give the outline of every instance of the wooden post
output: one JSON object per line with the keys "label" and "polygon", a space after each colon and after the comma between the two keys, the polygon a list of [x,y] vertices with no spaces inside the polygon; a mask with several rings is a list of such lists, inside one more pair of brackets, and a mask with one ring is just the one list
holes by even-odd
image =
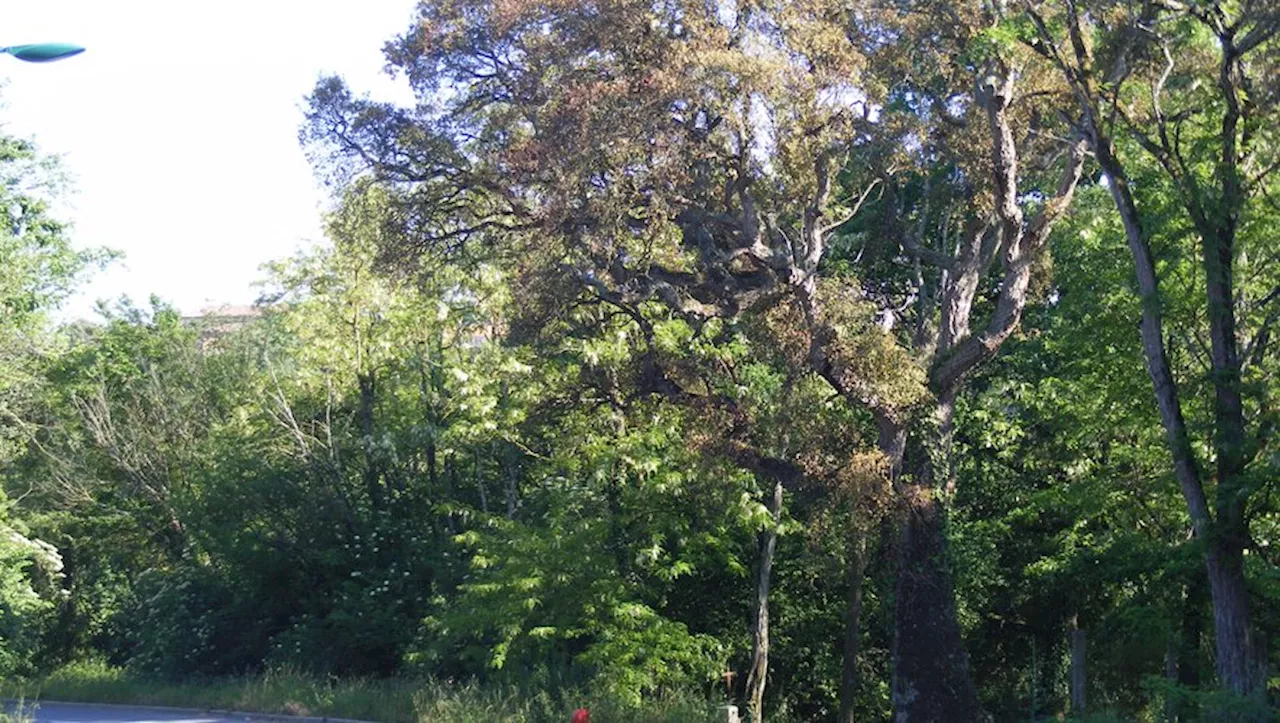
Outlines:
{"label": "wooden post", "polygon": [[1077,618],[1073,615],[1071,619],[1070,640],[1071,665],[1070,672],[1070,691],[1071,711],[1073,715],[1079,716],[1084,714],[1086,710],[1086,645],[1085,632],[1078,627]]}

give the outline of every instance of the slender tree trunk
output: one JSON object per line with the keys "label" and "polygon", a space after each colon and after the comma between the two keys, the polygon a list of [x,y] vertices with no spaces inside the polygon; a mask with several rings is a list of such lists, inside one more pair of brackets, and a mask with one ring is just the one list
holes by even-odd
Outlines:
{"label": "slender tree trunk", "polygon": [[898,545],[898,577],[895,589],[895,624],[892,693],[895,723],[911,723],[931,721],[978,721],[983,717],[957,618],[953,583],[945,541],[945,509],[937,490],[936,458],[945,456],[945,434],[950,430],[952,409],[950,397],[939,400],[934,425],[921,425],[933,433],[926,432],[918,444],[912,444],[908,459],[913,475],[900,477],[896,485],[904,517]]}
{"label": "slender tree trunk", "polygon": [[438,471],[438,453],[436,444],[434,439],[429,439],[426,444],[426,461],[428,477],[428,481],[430,485],[430,489],[434,491],[438,489],[439,472]]}
{"label": "slender tree trunk", "polygon": [[482,477],[480,467],[479,455],[477,455],[473,461],[473,476],[478,492],[481,509],[482,513],[489,514],[486,486]]}
{"label": "slender tree trunk", "polygon": [[767,505],[772,523],[769,528],[760,532],[758,536],[758,558],[756,591],[754,608],[752,661],[746,684],[750,721],[757,723],[764,720],[763,698],[767,681],[770,643],[769,634],[769,613],[768,606],[772,569],[775,553],[783,499],[783,486],[780,480],[776,481]]}
{"label": "slender tree trunk", "polygon": [[1234,359],[1234,320],[1223,320],[1223,305],[1230,301],[1220,296],[1230,293],[1230,281],[1222,279],[1221,259],[1210,263],[1210,315],[1214,365],[1216,440],[1219,478],[1216,522],[1211,516],[1164,346],[1158,284],[1154,262],[1124,170],[1106,139],[1096,138],[1093,144],[1100,164],[1109,177],[1109,188],[1123,224],[1134,261],[1143,311],[1141,330],[1143,347],[1174,464],[1174,471],[1189,509],[1196,535],[1204,541],[1206,567],[1214,612],[1216,664],[1220,686],[1240,696],[1250,696],[1259,690],[1262,670],[1257,659],[1250,621],[1249,600],[1243,569],[1243,500],[1238,490],[1243,448],[1243,423],[1238,386],[1238,360]]}
{"label": "slender tree trunk", "polygon": [[[1187,690],[1198,690],[1201,686],[1201,641],[1204,629],[1204,617],[1203,612],[1207,602],[1207,584],[1202,569],[1196,569],[1186,588],[1184,596],[1177,662],[1177,682],[1180,688]],[[1178,720],[1190,721],[1196,719],[1198,711],[1194,701],[1185,696],[1177,712]]]}
{"label": "slender tree trunk", "polygon": [[858,668],[861,636],[861,620],[866,562],[866,532],[856,525],[850,539],[846,607],[845,630],[840,698],[839,723],[854,723],[856,719],[856,703],[860,685]]}
{"label": "slender tree trunk", "polygon": [[506,519],[514,519],[519,503],[519,471],[518,464],[513,455],[503,459],[501,463],[505,478]]}
{"label": "slender tree trunk", "polygon": [[374,409],[376,402],[376,383],[372,374],[361,372],[358,376],[359,396],[358,421],[363,439],[364,463],[363,478],[372,506],[376,509],[383,507],[383,497],[381,483],[381,472],[375,449],[374,434]]}
{"label": "slender tree trunk", "polygon": [[428,477],[432,490],[437,489],[438,477],[437,457],[438,453],[437,438],[440,433],[440,412],[438,405],[444,394],[443,381],[439,369],[443,361],[438,334],[435,351],[437,358],[435,363],[429,363],[424,354],[420,350],[418,361],[420,395],[424,410],[424,422],[426,423],[428,436],[425,449]]}
{"label": "slender tree trunk", "polygon": [[1071,658],[1070,677],[1070,709],[1073,716],[1082,716],[1086,711],[1086,640],[1085,631],[1079,628],[1077,618],[1073,615],[1071,620],[1070,633],[1070,654]]}

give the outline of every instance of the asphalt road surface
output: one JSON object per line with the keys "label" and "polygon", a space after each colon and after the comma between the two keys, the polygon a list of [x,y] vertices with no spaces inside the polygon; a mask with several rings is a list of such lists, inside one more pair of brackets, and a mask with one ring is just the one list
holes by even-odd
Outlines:
{"label": "asphalt road surface", "polygon": [[254,720],[244,716],[224,717],[219,715],[155,709],[54,703],[39,703],[33,713],[29,704],[26,713],[32,715],[35,723],[243,723]]}

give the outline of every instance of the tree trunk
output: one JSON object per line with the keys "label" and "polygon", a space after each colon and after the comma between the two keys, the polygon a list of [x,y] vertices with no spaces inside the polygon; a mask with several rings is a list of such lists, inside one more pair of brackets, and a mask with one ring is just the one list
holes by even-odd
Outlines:
{"label": "tree trunk", "polygon": [[[440,433],[440,412],[438,404],[444,394],[443,381],[439,368],[443,362],[442,353],[439,348],[440,343],[438,340],[436,346],[437,362],[429,364],[420,350],[418,360],[420,398],[424,408],[423,418],[427,429],[427,438],[425,450],[429,484],[433,491],[437,489],[438,477],[437,457],[438,453],[437,439]],[[427,373],[428,365],[432,371]]]}
{"label": "tree trunk", "polygon": [[953,583],[945,542],[945,510],[936,488],[935,458],[946,455],[946,434],[950,430],[952,407],[950,398],[939,401],[934,422],[938,426],[921,425],[927,430],[919,444],[912,444],[909,459],[914,475],[900,478],[895,486],[904,514],[898,549],[898,578],[896,584],[892,695],[895,723],[912,723],[930,721],[978,721],[983,717],[957,618]]}
{"label": "tree trunk", "polygon": [[1220,686],[1237,695],[1247,697],[1260,692],[1263,669],[1256,657],[1250,621],[1248,592],[1244,578],[1242,548],[1232,539],[1218,539],[1209,541],[1207,552],[1207,567],[1214,612],[1216,665]]}
{"label": "tree trunk", "polygon": [[855,707],[860,685],[858,668],[861,632],[861,620],[866,562],[866,532],[856,526],[849,547],[848,584],[840,700],[839,723],[854,723],[856,719]]}
{"label": "tree trunk", "polygon": [[1070,654],[1071,658],[1070,679],[1070,709],[1073,716],[1082,716],[1086,711],[1086,640],[1085,631],[1079,629],[1076,617],[1074,615],[1071,620],[1070,639]]}
{"label": "tree trunk", "polygon": [[896,723],[914,723],[918,721],[975,721],[981,718],[980,705],[969,672],[969,665],[957,618],[951,574],[946,558],[943,507],[931,489],[921,484],[906,485],[906,515],[899,550],[899,572],[896,591],[893,690],[892,695]]}
{"label": "tree trunk", "polygon": [[750,721],[757,723],[764,720],[763,697],[767,681],[769,649],[770,645],[768,600],[771,582],[771,576],[783,499],[783,486],[780,480],[775,482],[768,506],[772,524],[758,535],[758,559],[756,592],[754,609],[752,661],[746,684]]}
{"label": "tree trunk", "polygon": [[381,471],[375,446],[374,433],[374,410],[376,403],[376,383],[372,373],[359,373],[357,377],[359,389],[359,405],[357,415],[363,443],[364,461],[363,478],[373,509],[383,508],[383,498],[381,482]]}
{"label": "tree trunk", "polygon": [[[1177,659],[1177,683],[1181,689],[1192,691],[1197,690],[1202,686],[1201,665],[1201,643],[1204,627],[1203,612],[1207,602],[1207,584],[1202,569],[1196,569],[1186,587],[1183,602],[1182,618]],[[1198,718],[1198,709],[1193,699],[1189,696],[1183,696],[1177,712],[1178,720],[1190,721]]]}
{"label": "tree trunk", "polygon": [[473,476],[477,489],[482,513],[487,515],[489,512],[486,486],[481,474],[479,455],[477,455],[473,461]]}
{"label": "tree trunk", "polygon": [[1238,388],[1239,374],[1233,348],[1234,319],[1221,308],[1230,301],[1219,297],[1230,292],[1229,278],[1224,281],[1220,260],[1205,263],[1214,267],[1208,274],[1211,296],[1209,301],[1213,343],[1216,430],[1215,439],[1219,478],[1216,522],[1211,516],[1180,405],[1178,392],[1165,354],[1158,283],[1151,251],[1123,168],[1106,138],[1096,136],[1093,143],[1099,163],[1108,175],[1110,191],[1122,221],[1134,261],[1143,310],[1141,332],[1144,351],[1173,460],[1174,471],[1186,500],[1196,535],[1205,542],[1206,564],[1214,614],[1216,663],[1220,686],[1236,695],[1251,696],[1261,690],[1262,669],[1257,658],[1251,630],[1248,594],[1243,571],[1243,500],[1237,488],[1242,467],[1243,429]]}
{"label": "tree trunk", "polygon": [[505,486],[506,516],[508,520],[514,519],[519,503],[519,473],[517,462],[513,459],[502,459],[501,466],[505,475]]}
{"label": "tree trunk", "polygon": [[1219,226],[1201,228],[1211,346],[1212,377],[1215,391],[1214,422],[1214,448],[1217,471],[1214,534],[1207,552],[1209,581],[1214,603],[1217,670],[1223,687],[1240,696],[1249,696],[1265,691],[1265,674],[1251,630],[1248,592],[1243,571],[1243,551],[1248,532],[1244,513],[1247,496],[1241,489],[1244,483],[1246,434],[1241,391],[1241,367],[1238,353],[1234,304],[1233,266],[1234,224],[1225,218]]}

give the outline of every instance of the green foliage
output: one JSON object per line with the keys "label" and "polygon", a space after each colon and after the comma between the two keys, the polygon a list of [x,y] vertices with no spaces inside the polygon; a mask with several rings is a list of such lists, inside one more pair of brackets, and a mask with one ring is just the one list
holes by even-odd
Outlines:
{"label": "green foliage", "polygon": [[[40,155],[32,143],[0,135],[0,470],[7,469],[40,429],[36,411],[45,388],[40,377],[50,357],[58,351],[58,340],[48,331],[48,313],[69,294],[81,272],[104,255],[72,248],[65,226],[50,213],[50,206],[62,186],[55,162]],[[26,671],[37,662],[46,630],[52,625],[54,605],[61,599],[63,560],[58,549],[31,532],[0,487],[0,677]]]}
{"label": "green foliage", "polygon": [[11,518],[10,505],[0,491],[0,676],[9,676],[29,672],[39,650],[43,633],[50,623],[50,615],[60,595],[63,562],[56,548],[41,540],[29,537],[22,532],[21,522]]}
{"label": "green foliage", "polygon": [[0,680],[0,696],[27,699],[29,708],[41,699],[165,706],[348,718],[395,723],[453,723],[457,721],[484,723],[496,720],[530,723],[563,723],[579,707],[589,707],[593,720],[656,723],[718,722],[717,706],[702,695],[678,692],[634,702],[611,697],[608,692],[589,688],[548,689],[527,684],[482,686],[431,679],[398,678],[333,680],[305,674],[292,669],[273,669],[256,676],[221,678],[198,678],[182,683],[139,675],[92,660],[67,665],[35,680]]}
{"label": "green foliage", "polygon": [[[1170,362],[1199,467],[1214,470],[1215,403],[1204,305],[1203,228],[1185,209],[1216,181],[1219,99],[1200,68],[1170,74],[1166,94],[1190,161],[1179,181],[1130,136],[1117,138],[1139,204],[1162,284],[1161,299],[1140,299],[1106,180],[1089,175],[1032,274],[1031,300],[1007,343],[979,335],[1001,303],[1000,232],[971,237],[991,270],[958,280],[955,265],[923,263],[906,238],[945,256],[990,204],[990,157],[971,85],[1006,65],[1026,80],[1007,110],[1028,128],[1017,202],[1032,216],[1051,186],[1034,160],[1075,106],[1052,76],[1030,15],[969,4],[921,3],[891,7],[817,3],[568,5],[451,0],[424,4],[416,28],[387,49],[421,94],[421,106],[404,110],[358,99],[337,80],[318,86],[307,120],[312,153],[334,152],[340,183],[325,243],[269,265],[254,318],[190,320],[164,304],[104,306],[100,321],[49,328],[48,313],[99,255],[76,252],[48,210],[51,171],[28,144],[0,138],[0,474],[8,501],[0,505],[0,676],[32,675],[26,694],[416,721],[561,721],[583,704],[597,721],[719,721],[718,703],[743,697],[762,551],[776,532],[769,604],[772,634],[766,708],[772,719],[831,720],[839,715],[847,611],[854,583],[863,584],[854,716],[874,720],[891,716],[898,528],[905,510],[886,457],[889,412],[908,418],[908,460],[926,437],[942,501],[960,623],[984,704],[998,721],[1067,717],[1068,629],[1088,632],[1091,720],[1153,719],[1173,707],[1181,718],[1227,719],[1254,705],[1213,692],[1212,624],[1201,541],[1192,537],[1134,326],[1144,303],[1161,303]],[[1245,572],[1271,666],[1280,665],[1276,425],[1277,177],[1264,175],[1239,209],[1236,250],[1245,416],[1259,429],[1237,488],[1208,492],[1248,498]],[[924,417],[943,394],[929,377],[957,348],[934,355],[943,314],[928,293],[971,282],[974,314],[952,330],[986,344],[956,397],[953,425]],[[1188,18],[1171,18],[1158,29],[1188,57],[1203,61],[1214,42]],[[777,254],[802,255],[798,238],[828,223],[826,253],[800,278]],[[1120,113],[1153,114],[1148,96],[1105,80]],[[753,204],[764,226],[759,247],[724,219]],[[1091,39],[1097,58],[1119,58],[1125,32],[1108,26]],[[1160,52],[1145,43],[1128,60],[1142,78]],[[1270,164],[1275,131],[1257,125],[1249,131]],[[1126,9],[1104,1],[1087,8],[1104,25]],[[770,492],[780,480],[786,496],[775,523]],[[843,165],[819,193],[823,164]]]}
{"label": "green foliage", "polygon": [[[680,430],[684,423],[676,409],[660,406],[633,412],[649,424],[633,427],[617,415],[571,417],[555,437],[561,441],[553,456],[536,462],[531,490],[523,503],[533,514],[512,519],[481,514],[481,525],[456,537],[469,556],[470,571],[460,588],[457,600],[429,620],[425,631],[431,644],[414,658],[424,661],[471,661],[470,673],[481,673],[485,668],[527,670],[572,659],[607,681],[614,695],[635,700],[643,693],[694,687],[716,679],[723,670],[724,652],[716,638],[689,630],[703,620],[667,620],[654,607],[669,605],[688,580],[719,574],[728,583],[744,571],[733,554],[749,533],[755,511],[742,489],[726,481],[732,470],[704,468],[681,443]],[[621,427],[635,431],[608,433]]]}

